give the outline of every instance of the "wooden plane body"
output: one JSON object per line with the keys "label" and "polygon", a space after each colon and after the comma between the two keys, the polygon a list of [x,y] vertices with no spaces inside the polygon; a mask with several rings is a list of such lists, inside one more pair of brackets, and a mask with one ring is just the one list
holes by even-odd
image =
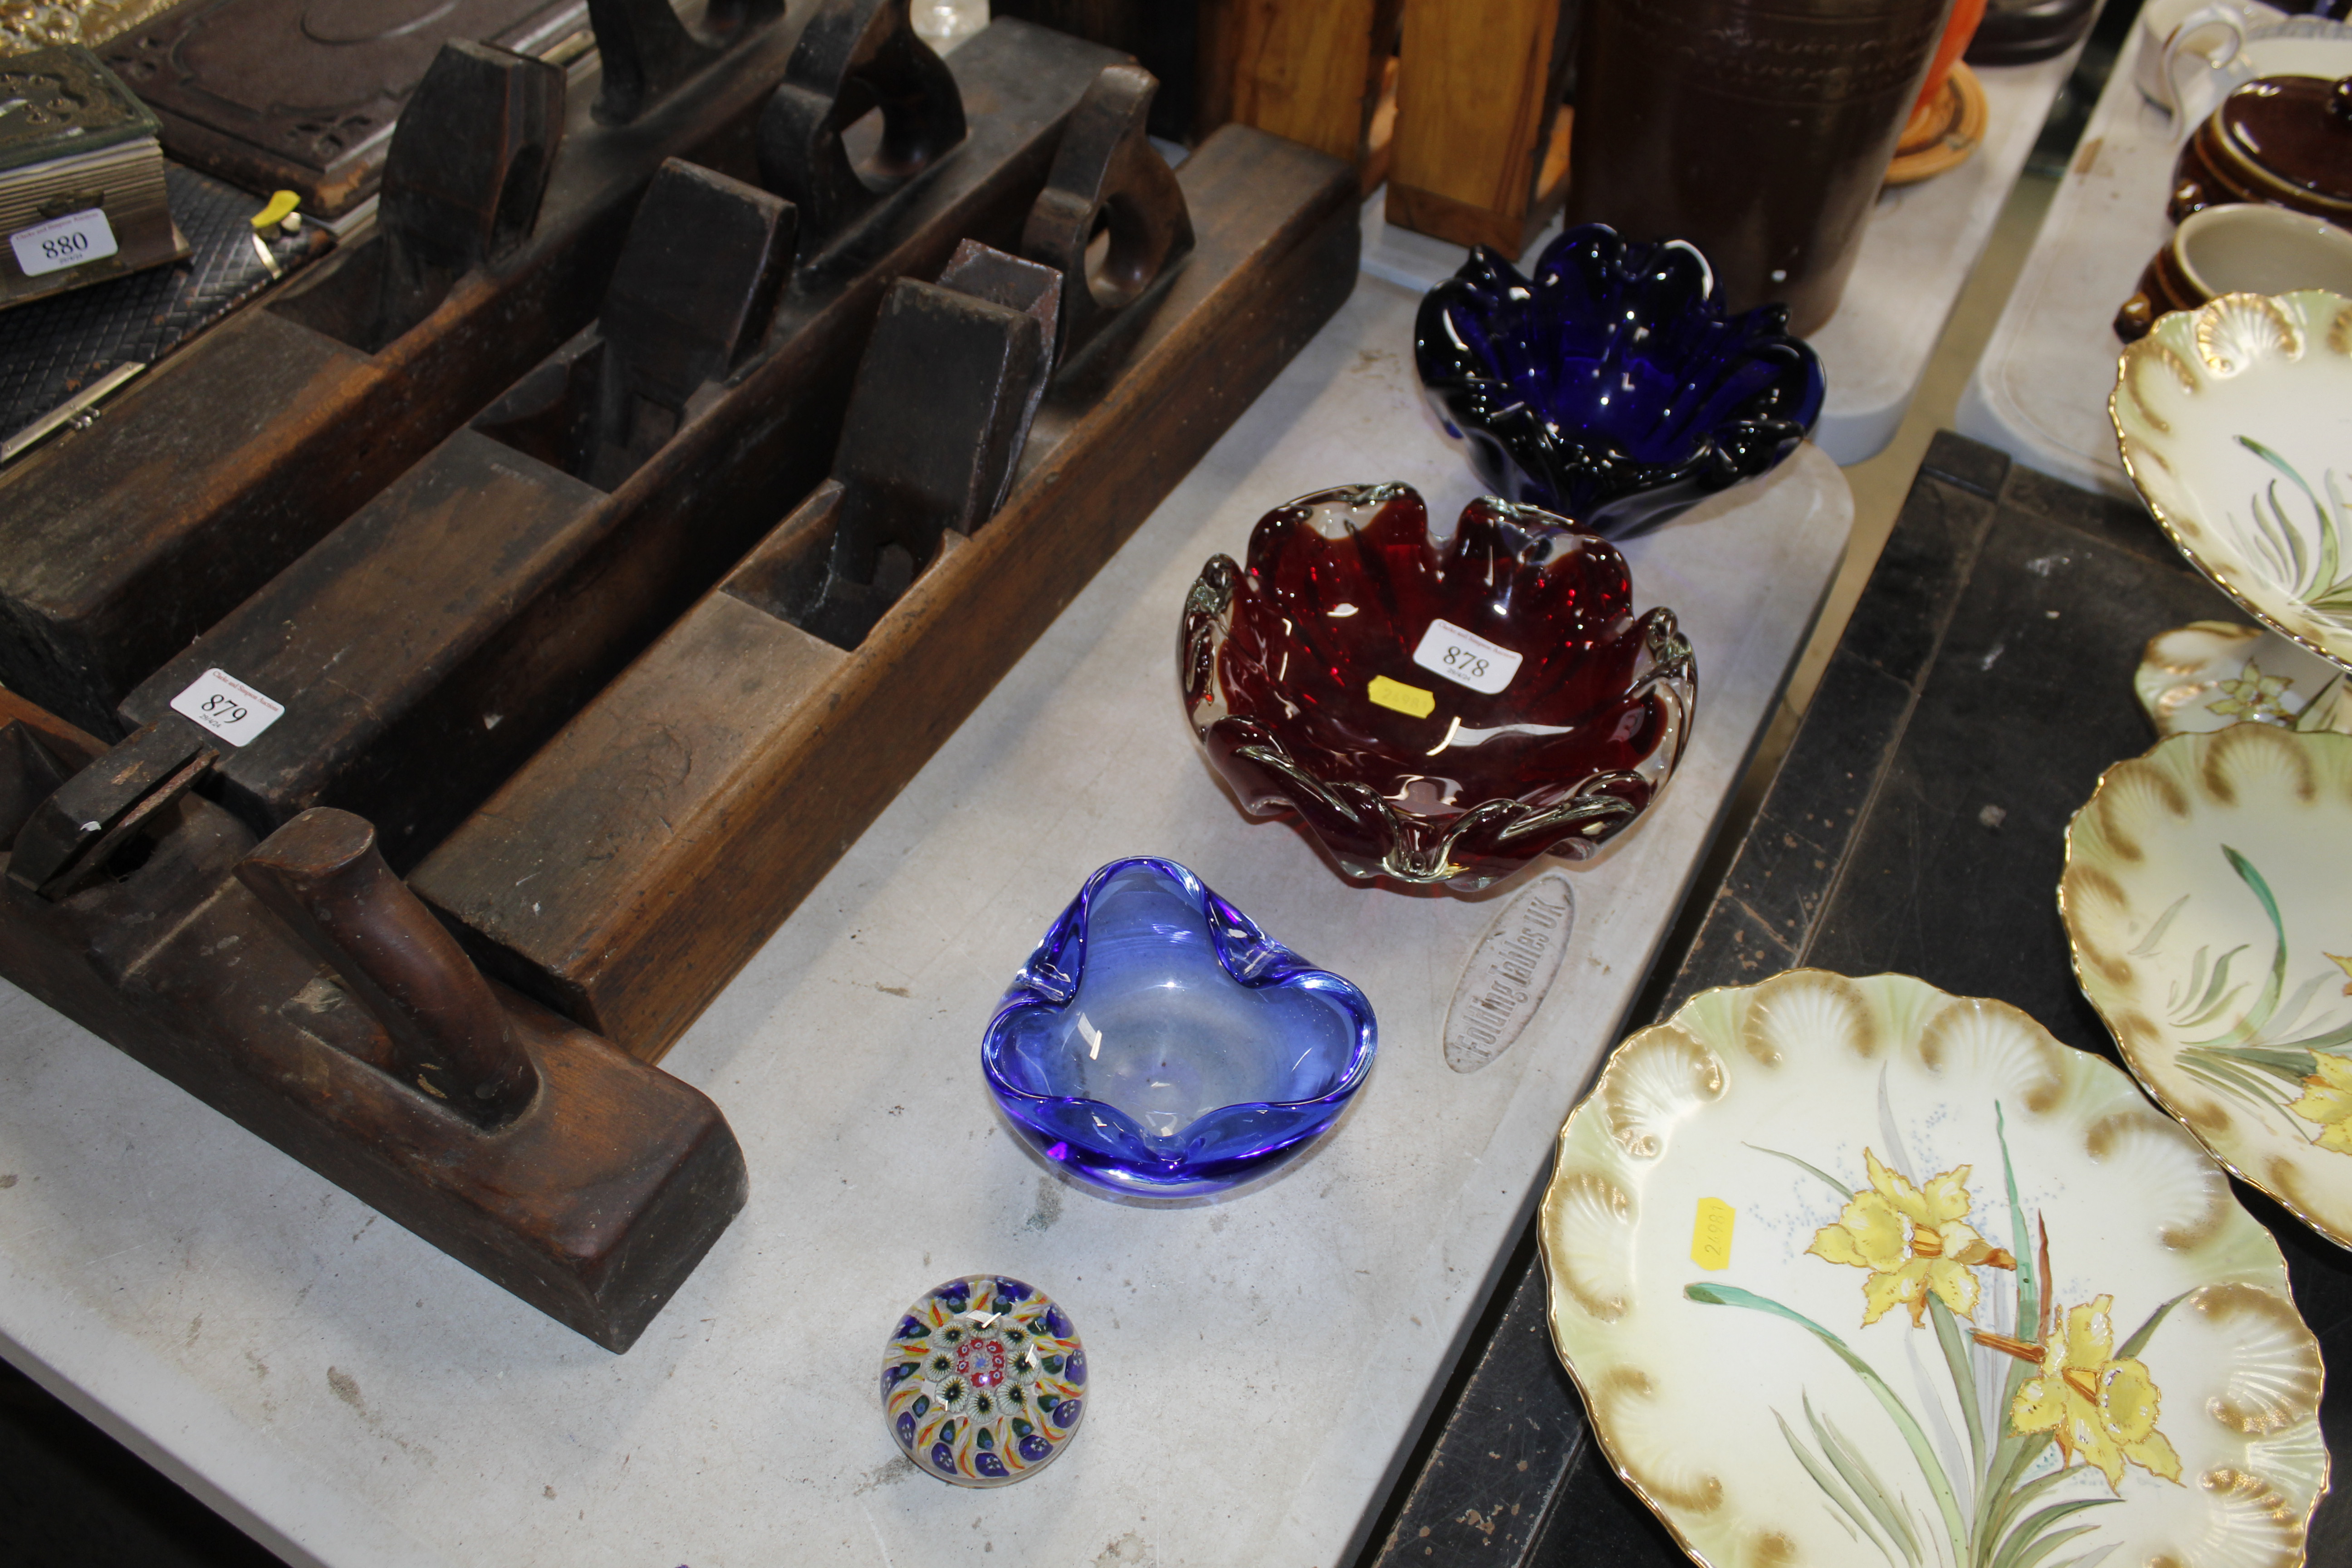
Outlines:
{"label": "wooden plane body", "polygon": [[659,1058],[1049,623],[1343,300],[1354,284],[1359,234],[1352,172],[1339,161],[1243,126],[1220,130],[1177,170],[1196,236],[1192,252],[1061,372],[1033,424],[1018,477],[1001,509],[968,535],[948,531],[908,585],[849,647],[809,629],[810,584],[822,575],[852,496],[837,479],[821,488],[415,869],[411,882],[488,970],[649,1060]]}

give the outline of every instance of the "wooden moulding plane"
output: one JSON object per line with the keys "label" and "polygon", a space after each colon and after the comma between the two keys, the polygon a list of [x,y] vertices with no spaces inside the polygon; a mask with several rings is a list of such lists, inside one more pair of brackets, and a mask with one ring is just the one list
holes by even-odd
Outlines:
{"label": "wooden moulding plane", "polygon": [[[410,882],[488,970],[648,1061],[660,1057],[1058,613],[1350,292],[1359,257],[1358,189],[1349,164],[1242,125],[1219,130],[1160,188],[1145,174],[1141,89],[1107,82],[1075,122],[1021,248],[1061,273],[1061,366],[1037,413],[1011,491],[992,516],[953,500],[987,489],[982,469],[942,468],[940,448],[953,436],[972,463],[977,417],[939,405],[922,363],[880,331],[863,367],[832,478],[414,871]],[[1194,242],[1188,257],[1164,200],[1180,190]],[[1085,249],[1099,217],[1108,221],[1108,254],[1090,267]]]}
{"label": "wooden moulding plane", "polygon": [[[174,708],[112,747],[0,691],[0,973],[552,1317],[614,1351],[627,1348],[742,1205],[747,1178],[739,1144],[707,1099],[638,1058],[658,1055],[1061,608],[1344,300],[1356,277],[1357,204],[1349,168],[1336,160],[1239,126],[1208,142],[1177,175],[1150,149],[1142,130],[1152,83],[1140,70],[1094,71],[1073,106],[1042,190],[1012,234],[1024,257],[960,244],[936,284],[896,272],[874,229],[802,261],[777,319],[810,277],[876,277],[833,475],[734,567],[431,860],[437,910],[397,878],[362,816],[319,805],[258,811],[237,763],[333,683],[303,686],[260,731],[214,732]],[[791,253],[793,205],[710,171],[673,163],[649,194],[602,330],[485,418],[522,447],[472,430],[509,470],[558,477],[592,508],[628,493],[698,422],[751,383],[713,374],[743,350]],[[590,602],[626,571],[541,574],[521,586]],[[702,500],[674,514],[673,535],[705,515],[712,493],[690,464],[665,468],[661,487]],[[661,734],[684,738],[695,783],[651,787]],[[533,867],[550,920],[509,934],[516,881]],[[571,658],[563,636],[511,644],[522,676]],[[781,382],[749,406],[798,406],[803,426],[844,423]],[[770,449],[746,437],[705,449],[757,474]],[[807,211],[875,194],[853,183],[802,187]],[[839,118],[819,94],[794,123],[818,143]],[[471,577],[514,575],[514,563],[459,548]],[[576,1022],[585,1013],[626,1028],[632,1055]],[[358,598],[321,601],[310,616],[380,612]],[[389,570],[362,580],[405,615]],[[538,441],[589,477],[529,456]]]}
{"label": "wooden moulding plane", "polygon": [[207,0],[178,6],[112,38],[104,47],[105,60],[159,114],[167,154],[248,190],[293,189],[311,215],[332,219],[349,212],[379,188],[398,129],[424,118],[409,112],[420,79],[445,39],[476,40],[559,63],[583,56],[592,38],[600,61],[585,72],[597,80],[593,114],[598,124],[626,125],[727,50],[776,21],[783,0],[686,0],[692,26],[664,0],[440,0],[431,6],[401,0]]}
{"label": "wooden moulding plane", "polygon": [[666,165],[631,226],[600,318],[313,548],[132,690],[119,710],[124,726],[175,731],[192,747],[205,732],[173,711],[173,701],[208,669],[221,669],[287,710],[267,731],[223,754],[205,788],[261,833],[317,805],[352,809],[374,824],[384,855],[404,872],[734,563],[825,471],[863,342],[892,279],[935,273],[964,237],[1010,245],[1045,180],[1062,127],[1112,55],[1075,39],[1018,26],[974,40],[988,112],[966,121],[958,85],[929,48],[895,25],[905,0],[842,13],[866,34],[825,56],[870,78],[896,163],[921,172],[885,196],[861,182],[841,145],[840,126],[863,109],[839,79],[803,80],[799,60],[828,39],[821,14],[762,124],[763,190],[683,162]]}
{"label": "wooden moulding plane", "polygon": [[[445,45],[394,136],[375,233],[306,272],[278,296],[236,314],[109,403],[103,419],[0,472],[0,681],[102,738],[121,733],[114,709],[135,685],[418,461],[593,316],[606,288],[635,203],[666,156],[684,156],[739,177],[759,174],[761,141],[789,130],[813,91],[844,93],[845,124],[873,105],[875,70],[917,47],[904,0],[814,0],[778,21],[775,5],[744,7],[724,47],[687,35],[665,0],[619,0],[595,7],[600,51],[583,79],[600,107],[623,80],[632,115],[609,124],[557,67],[480,45]],[[1009,23],[971,40],[949,69],[982,135],[1004,105],[1017,117],[1031,100],[1023,77],[1037,51],[1086,46]],[[868,183],[905,184],[917,168],[857,133]],[[1006,196],[1015,214],[1043,179],[1051,140],[1008,155],[1028,160],[1027,188]],[[946,154],[951,165],[992,156],[968,145]],[[773,92],[790,69],[797,94]],[[1095,49],[1089,67],[1118,57]]]}
{"label": "wooden moulding plane", "polygon": [[0,475],[0,680],[102,737],[118,733],[112,708],[131,687],[381,489],[593,314],[635,201],[664,157],[742,144],[795,47],[804,18],[782,22],[778,0],[746,13],[725,47],[708,49],[685,80],[673,50],[645,62],[647,42],[679,26],[667,0],[618,0],[596,6],[600,47],[583,78],[597,101],[616,77],[649,82],[627,123],[598,124],[588,94],[570,95],[562,68],[482,44],[444,44],[390,139],[374,233],[310,269],[279,295],[234,315],[110,402],[91,429],[60,437]]}
{"label": "wooden moulding plane", "polygon": [[78,822],[91,795],[111,795],[124,782],[96,740],[0,690],[0,841],[9,845],[0,886],[0,969],[16,984],[547,1314],[611,1351],[625,1351],[742,1206],[748,1184],[740,1147],[717,1107],[704,1095],[480,976],[447,933],[383,864],[364,820],[328,809],[307,814],[259,843],[239,821],[185,789],[186,768],[157,779],[99,843],[83,842]]}

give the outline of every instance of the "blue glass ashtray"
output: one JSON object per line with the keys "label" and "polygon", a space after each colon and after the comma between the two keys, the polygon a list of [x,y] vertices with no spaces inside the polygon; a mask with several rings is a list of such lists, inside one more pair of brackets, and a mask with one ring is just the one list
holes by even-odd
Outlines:
{"label": "blue glass ashtray", "polygon": [[982,1037],[982,1064],[991,1091],[1019,1133],[1045,1157],[1076,1177],[1114,1193],[1144,1197],[1189,1197],[1222,1191],[1275,1168],[1330,1128],[1369,1074],[1377,1045],[1371,1005],[1351,982],[1307,964],[1176,862],[1139,857],[1113,862],[1095,873],[1045,937],[1010,988]]}
{"label": "blue glass ashtray", "polygon": [[1826,390],[1822,368],[1810,346],[1786,332],[1787,309],[1776,303],[1727,317],[1705,257],[1686,242],[1635,243],[1596,223],[1568,229],[1543,251],[1531,279],[1484,246],[1424,297],[1416,319],[1415,364],[1433,408],[1486,486],[1507,498],[1554,512],[1603,537],[1622,538],[1656,526],[1712,493],[1766,473],[1793,451],[1818,420]]}

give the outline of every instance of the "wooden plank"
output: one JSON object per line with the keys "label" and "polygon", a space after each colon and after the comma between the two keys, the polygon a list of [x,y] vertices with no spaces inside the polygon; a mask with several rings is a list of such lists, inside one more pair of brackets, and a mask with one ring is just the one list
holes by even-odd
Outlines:
{"label": "wooden plank", "polygon": [[[895,278],[935,275],[965,237],[1011,247],[1050,166],[1064,124],[1111,54],[1061,34],[1006,22],[976,38],[953,57],[972,117],[969,139],[794,276],[751,360],[654,416],[679,422],[659,443],[608,468],[612,453],[570,445],[625,370],[610,342],[592,327],[128,696],[120,714],[132,728],[165,720],[173,699],[208,668],[223,668],[289,709],[266,732],[223,755],[210,787],[258,832],[318,805],[341,805],[373,821],[391,863],[405,870],[728,570],[827,468],[858,356],[881,299]],[[691,285],[713,259],[700,235],[671,253]],[[658,351],[682,322],[655,310],[639,347]]]}
{"label": "wooden plank", "polygon": [[602,1029],[633,1053],[656,1060],[1044,628],[1349,293],[1359,236],[1354,174],[1347,164],[1244,126],[1214,133],[1178,171],[1197,239],[1192,256],[1057,380],[1036,420],[1017,481],[1000,511],[966,540],[954,536],[854,650],[824,646],[778,613],[772,584],[823,549],[832,528],[830,486],[769,536],[732,574],[416,868],[411,885],[461,934],[484,968]]}
{"label": "wooden plank", "polygon": [[1380,183],[1390,144],[1376,123],[1384,83],[1390,84],[1403,0],[1330,0],[1325,5],[1301,5],[1276,0],[1203,0],[1201,9],[1202,122],[1208,127],[1236,121],[1283,136],[1359,165],[1366,191]]}
{"label": "wooden plank", "polygon": [[1339,0],[1316,6],[1280,5],[1276,0],[1238,0],[1233,19],[1237,27],[1232,110],[1234,120],[1288,138],[1353,163],[1360,158],[1369,112],[1368,97],[1378,82],[1373,56],[1373,25],[1380,0]]}
{"label": "wooden plank", "polygon": [[1401,226],[1463,244],[1483,244],[1516,258],[1557,210],[1566,193],[1565,123],[1559,106],[1570,41],[1563,0],[1482,0],[1475,5],[1422,4],[1406,9],[1400,56],[1396,128],[1390,166],[1387,216]]}
{"label": "wooden plank", "polygon": [[[749,863],[699,816],[719,802],[804,852],[802,813],[814,806],[818,821],[844,818],[839,852],[880,806],[861,819],[834,788],[789,765],[782,746],[835,688],[853,656],[727,590],[711,595],[636,663],[606,700],[593,704],[415,872],[413,884],[439,913],[461,921],[478,962],[575,1019],[600,1018],[625,1029],[635,1055],[656,1061],[759,947],[780,917],[761,923],[782,895],[795,904],[807,889],[771,880],[780,875],[812,884],[820,864],[782,865],[772,849]],[[664,821],[679,799],[699,809],[683,823]],[[713,673],[730,671],[723,702],[713,701]],[[730,936],[719,928],[726,919],[751,921]],[[662,711],[691,716],[688,724],[663,722]]]}

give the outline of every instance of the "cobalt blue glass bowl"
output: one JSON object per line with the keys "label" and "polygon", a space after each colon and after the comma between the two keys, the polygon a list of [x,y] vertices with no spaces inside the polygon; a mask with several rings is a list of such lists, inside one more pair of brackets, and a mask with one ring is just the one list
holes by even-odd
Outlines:
{"label": "cobalt blue glass bowl", "polygon": [[1151,1197],[1188,1197],[1221,1191],[1268,1171],[1302,1150],[1334,1123],[1370,1072],[1378,1037],[1371,1005],[1351,982],[1307,964],[1176,862],[1143,857],[1115,861],[1095,873],[1040,942],[985,1030],[982,1068],[994,1099],[1026,1142],[1073,1176],[1118,1194]]}
{"label": "cobalt blue glass bowl", "polygon": [[1818,358],[1804,342],[1786,333],[1786,307],[1774,304],[1727,318],[1704,257],[1686,242],[1631,243],[1602,224],[1569,228],[1545,249],[1530,279],[1486,247],[1477,246],[1457,273],[1425,295],[1416,320],[1415,362],[1426,395],[1448,434],[1463,445],[1481,481],[1499,495],[1557,513],[1603,537],[1622,538],[1656,526],[1711,493],[1764,474],[1792,452],[1819,418],[1826,385]]}

